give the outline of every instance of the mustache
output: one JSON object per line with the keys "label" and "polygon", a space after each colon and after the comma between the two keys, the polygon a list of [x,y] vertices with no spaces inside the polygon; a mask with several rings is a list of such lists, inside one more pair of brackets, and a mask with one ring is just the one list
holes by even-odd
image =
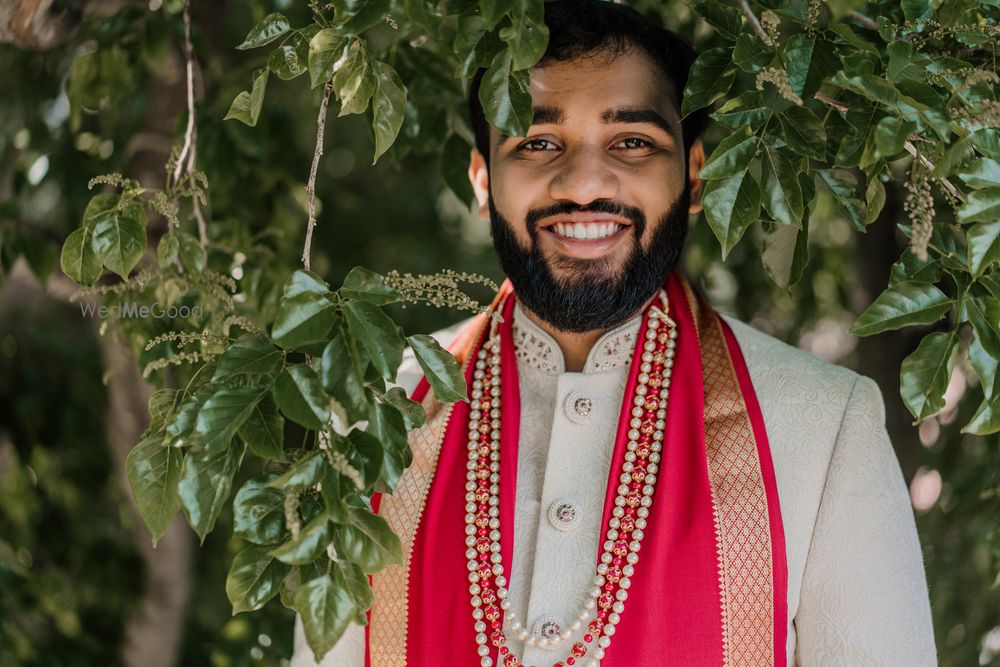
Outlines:
{"label": "mustache", "polygon": [[637,237],[642,237],[646,222],[645,216],[639,208],[630,206],[610,199],[597,199],[585,205],[581,205],[570,201],[559,202],[549,206],[529,210],[525,217],[525,221],[528,232],[534,238],[537,233],[537,226],[540,220],[553,216],[581,212],[600,213],[624,217],[630,220],[635,228]]}

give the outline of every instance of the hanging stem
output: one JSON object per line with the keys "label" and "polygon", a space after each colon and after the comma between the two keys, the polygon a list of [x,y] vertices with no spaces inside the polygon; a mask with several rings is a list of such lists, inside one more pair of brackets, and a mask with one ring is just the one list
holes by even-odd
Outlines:
{"label": "hanging stem", "polygon": [[746,18],[752,29],[764,44],[768,45],[772,42],[764,30],[760,22],[753,12],[746,0],[739,0],[739,8]]}
{"label": "hanging stem", "polygon": [[[194,171],[196,163],[196,149],[197,133],[194,88],[194,59],[191,33],[190,0],[185,0],[183,10],[183,18],[185,30],[184,50],[186,65],[187,89],[187,104],[188,116],[184,142],[176,163],[173,177],[173,181],[176,186],[184,172],[189,174]],[[201,210],[200,203],[198,195],[194,195],[192,199],[194,215],[197,221],[200,244],[205,247],[208,241],[207,236],[207,225]]]}
{"label": "hanging stem", "polygon": [[332,89],[332,81],[327,81],[324,90],[317,121],[317,135],[313,159],[306,189],[308,196],[308,222],[302,258],[303,265],[306,270],[311,268],[310,260],[312,237],[316,222],[316,201],[315,184],[320,160],[323,154],[324,138],[328,104]]}

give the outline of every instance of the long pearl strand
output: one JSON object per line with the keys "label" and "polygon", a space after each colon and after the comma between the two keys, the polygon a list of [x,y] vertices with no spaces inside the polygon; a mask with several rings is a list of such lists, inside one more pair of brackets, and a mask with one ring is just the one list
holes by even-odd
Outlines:
{"label": "long pearl strand", "polygon": [[606,539],[591,587],[576,618],[554,638],[532,636],[512,610],[501,558],[499,504],[501,417],[500,342],[495,323],[475,362],[468,429],[468,452],[466,495],[466,552],[474,628],[482,667],[493,667],[490,644],[497,648],[503,667],[525,667],[507,644],[504,624],[516,638],[530,646],[553,648],[588,624],[581,641],[574,643],[569,656],[552,667],[573,666],[594,648],[593,656],[585,666],[596,667],[604,656],[625,607],[655,489],[664,436],[667,404],[678,330],[668,314],[667,295],[661,290],[659,298],[663,308],[653,304],[648,311],[642,357],[632,402],[627,445],[611,516],[607,522]]}

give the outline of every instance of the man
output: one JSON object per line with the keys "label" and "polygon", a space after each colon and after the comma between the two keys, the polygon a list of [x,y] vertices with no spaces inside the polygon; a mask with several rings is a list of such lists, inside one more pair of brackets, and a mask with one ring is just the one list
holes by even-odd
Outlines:
{"label": "man", "polygon": [[[477,140],[469,171],[483,217],[491,221],[494,243],[509,280],[493,304],[497,318],[480,317],[437,334],[464,364],[472,401],[446,408],[435,402],[424,381],[412,393],[428,409],[428,423],[410,437],[415,459],[394,496],[373,501],[404,542],[405,562],[372,577],[376,598],[367,628],[353,626],[322,662],[325,667],[586,665],[629,666],[687,665],[920,666],[936,664],[926,583],[908,494],[885,430],[883,401],[874,381],[811,357],[734,320],[717,316],[676,269],[689,215],[700,211],[703,114],[680,121],[679,104],[693,54],[680,40],[620,5],[591,0],[545,3],[551,44],[544,60],[530,71],[535,120],[525,137],[508,137],[485,125],[474,84],[469,99]],[[295,667],[314,664],[298,630]],[[410,363],[398,380],[412,391],[420,375]]]}

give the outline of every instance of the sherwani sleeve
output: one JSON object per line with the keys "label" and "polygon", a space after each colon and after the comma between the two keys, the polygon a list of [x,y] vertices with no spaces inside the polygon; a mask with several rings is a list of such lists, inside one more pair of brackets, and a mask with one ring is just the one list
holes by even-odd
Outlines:
{"label": "sherwani sleeve", "polygon": [[796,664],[802,667],[921,667],[937,665],[930,609],[920,544],[905,482],[885,427],[885,408],[880,390],[872,379],[860,376],[854,385],[832,453],[805,566],[799,607],[794,621],[797,634]]}

